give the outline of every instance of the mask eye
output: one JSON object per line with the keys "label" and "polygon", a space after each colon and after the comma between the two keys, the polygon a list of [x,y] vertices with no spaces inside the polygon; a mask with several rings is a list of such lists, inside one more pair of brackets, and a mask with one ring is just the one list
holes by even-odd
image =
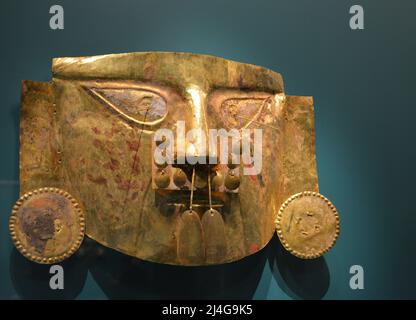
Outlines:
{"label": "mask eye", "polygon": [[228,99],[222,102],[220,110],[219,110],[221,118],[223,119],[224,123],[227,128],[232,128],[239,129],[247,126],[251,121],[255,119],[257,115],[261,112],[264,104],[265,99],[255,98],[234,98],[232,99]]}
{"label": "mask eye", "polygon": [[161,122],[167,116],[167,104],[165,99],[158,94],[148,90],[140,89],[112,88],[91,88],[90,91],[94,96],[119,113],[128,119],[137,123],[149,125],[154,125]]}

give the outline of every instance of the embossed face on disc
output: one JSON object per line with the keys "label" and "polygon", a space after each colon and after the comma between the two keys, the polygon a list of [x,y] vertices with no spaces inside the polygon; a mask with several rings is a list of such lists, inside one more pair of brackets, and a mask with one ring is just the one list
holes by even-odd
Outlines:
{"label": "embossed face on disc", "polygon": [[84,217],[83,213],[75,199],[65,191],[55,188],[40,188],[25,194],[15,203],[10,220],[10,230],[12,238],[16,247],[24,256],[33,261],[46,264],[53,263],[66,259],[78,249],[82,241],[84,234]]}
{"label": "embossed face on disc", "polygon": [[316,192],[305,191],[294,195],[284,202],[279,211],[276,221],[276,226],[278,235],[284,247],[290,252],[299,258],[308,259],[316,258],[322,255],[326,252],[334,245],[339,233],[339,218],[336,209],[330,201],[320,194]]}

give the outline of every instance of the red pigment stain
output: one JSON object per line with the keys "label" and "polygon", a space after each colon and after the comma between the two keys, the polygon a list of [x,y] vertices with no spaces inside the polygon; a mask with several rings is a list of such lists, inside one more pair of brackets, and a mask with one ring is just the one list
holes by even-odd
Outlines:
{"label": "red pigment stain", "polygon": [[258,250],[259,249],[257,244],[253,243],[254,244],[251,244],[249,249],[251,253],[257,252]]}
{"label": "red pigment stain", "polygon": [[118,184],[118,189],[125,190],[127,191],[131,189],[137,189],[138,187],[137,183],[138,182],[134,181],[125,180],[119,183]]}
{"label": "red pigment stain", "polygon": [[102,166],[106,169],[109,169],[113,171],[117,170],[118,169],[119,169],[120,164],[118,160],[112,158],[109,160],[111,161],[106,163]]}
{"label": "red pigment stain", "polygon": [[118,128],[112,127],[111,132],[113,134],[118,134],[121,130],[122,129]]}
{"label": "red pigment stain", "polygon": [[101,133],[99,129],[97,127],[93,127],[91,128],[94,133],[96,134],[100,134]]}
{"label": "red pigment stain", "polygon": [[131,151],[137,151],[139,147],[139,141],[135,140],[131,140],[133,141],[127,141],[128,146]]}
{"label": "red pigment stain", "polygon": [[95,147],[100,148],[102,148],[102,142],[99,140],[98,139],[94,139],[93,143]]}
{"label": "red pigment stain", "polygon": [[118,188],[122,190],[128,190],[130,187],[130,182],[127,180],[125,180],[119,183],[118,184]]}
{"label": "red pigment stain", "polygon": [[137,160],[133,163],[132,168],[134,174],[136,174],[140,173],[140,165],[138,157],[137,156]]}
{"label": "red pigment stain", "polygon": [[100,185],[105,185],[107,184],[107,180],[103,177],[101,176],[94,178],[91,174],[87,174],[87,177],[90,181]]}

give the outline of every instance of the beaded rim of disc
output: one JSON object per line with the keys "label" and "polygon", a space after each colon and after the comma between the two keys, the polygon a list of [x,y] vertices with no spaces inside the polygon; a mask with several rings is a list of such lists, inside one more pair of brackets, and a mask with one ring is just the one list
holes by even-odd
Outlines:
{"label": "beaded rim of disc", "polygon": [[[325,197],[321,194],[317,192],[309,191],[304,191],[293,195],[286,200],[279,209],[277,217],[275,221],[276,229],[279,238],[284,248],[292,254],[300,258],[305,259],[313,259],[317,258],[321,256],[327,252],[334,246],[336,241],[338,238],[340,231],[339,215],[334,205]],[[293,249],[284,237],[281,226],[282,217],[285,210],[289,205],[292,202],[299,198],[308,196],[309,197],[316,197],[322,199],[327,205],[331,210],[335,217],[336,221],[336,229],[331,244],[327,247],[313,254],[306,254]]]}
{"label": "beaded rim of disc", "polygon": [[[13,207],[11,216],[9,222],[9,228],[10,234],[15,246],[20,252],[23,255],[30,260],[42,264],[52,264],[66,259],[78,250],[81,244],[85,234],[85,219],[84,214],[77,201],[67,192],[61,189],[52,187],[44,187],[27,192],[18,199]],[[35,195],[46,194],[48,193],[55,193],[64,197],[69,200],[75,212],[78,216],[79,229],[79,233],[75,241],[69,249],[64,253],[56,256],[46,257],[29,252],[21,242],[17,235],[16,230],[17,214],[19,210],[24,203]]]}

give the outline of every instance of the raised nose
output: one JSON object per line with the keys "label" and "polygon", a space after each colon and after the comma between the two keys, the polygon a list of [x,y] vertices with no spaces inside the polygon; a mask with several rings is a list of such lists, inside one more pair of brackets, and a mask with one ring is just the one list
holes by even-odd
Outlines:
{"label": "raised nose", "polygon": [[208,156],[208,140],[207,142],[208,132],[206,114],[206,108],[207,92],[200,87],[195,85],[191,85],[186,88],[187,98],[189,104],[191,108],[191,112],[192,116],[189,123],[186,123],[187,137],[188,138],[181,142],[184,143],[183,149],[188,157],[197,157]]}

